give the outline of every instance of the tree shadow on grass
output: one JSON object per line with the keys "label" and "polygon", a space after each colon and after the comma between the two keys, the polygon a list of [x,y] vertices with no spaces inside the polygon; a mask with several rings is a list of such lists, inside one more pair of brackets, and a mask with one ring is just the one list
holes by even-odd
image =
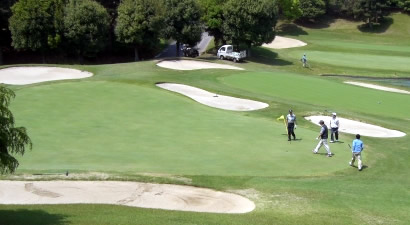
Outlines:
{"label": "tree shadow on grass", "polygon": [[308,33],[299,26],[298,26],[294,24],[281,24],[281,25],[277,27],[278,31],[278,34],[283,35],[299,36],[302,35],[308,35]]}
{"label": "tree shadow on grass", "polygon": [[394,23],[394,19],[390,17],[385,17],[381,23],[379,24],[374,24],[372,28],[369,25],[365,24],[358,25],[358,28],[361,32],[366,33],[383,33],[387,31],[390,26]]}
{"label": "tree shadow on grass", "polygon": [[40,225],[38,224],[45,225],[64,225],[69,223],[66,220],[66,216],[59,214],[51,214],[45,211],[41,210],[28,210],[24,209],[10,210],[4,210],[0,209],[0,224],[9,225]]}
{"label": "tree shadow on grass", "polygon": [[289,61],[283,60],[278,58],[278,54],[275,52],[271,51],[271,50],[260,47],[255,47],[257,48],[252,48],[252,55],[245,60],[247,61],[264,64],[268,65],[279,66],[293,65],[293,63]]}
{"label": "tree shadow on grass", "polygon": [[294,23],[300,26],[312,29],[321,29],[330,27],[330,23],[331,24],[336,21],[334,17],[326,16],[324,16],[314,21],[310,20],[299,20]]}

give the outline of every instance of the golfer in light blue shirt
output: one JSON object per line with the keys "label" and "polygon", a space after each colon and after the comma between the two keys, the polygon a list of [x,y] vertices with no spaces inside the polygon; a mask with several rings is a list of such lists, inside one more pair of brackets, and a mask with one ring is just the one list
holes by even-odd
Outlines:
{"label": "golfer in light blue shirt", "polygon": [[361,153],[362,152],[364,147],[363,148],[363,143],[360,139],[360,134],[357,134],[355,140],[353,140],[352,145],[352,159],[349,163],[350,166],[353,166],[356,159],[357,157],[358,161],[358,170],[360,171],[362,170],[362,166]]}

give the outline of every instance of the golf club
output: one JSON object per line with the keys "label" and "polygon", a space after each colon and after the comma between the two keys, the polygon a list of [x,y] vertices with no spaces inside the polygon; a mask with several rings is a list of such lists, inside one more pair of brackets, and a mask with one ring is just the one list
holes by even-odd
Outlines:
{"label": "golf club", "polygon": [[351,151],[351,147],[349,143],[348,146]]}

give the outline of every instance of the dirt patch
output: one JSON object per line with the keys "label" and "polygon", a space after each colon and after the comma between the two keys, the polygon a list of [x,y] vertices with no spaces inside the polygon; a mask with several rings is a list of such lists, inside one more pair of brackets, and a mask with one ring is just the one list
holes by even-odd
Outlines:
{"label": "dirt patch", "polygon": [[379,85],[372,84],[359,82],[347,81],[343,83],[345,83],[354,85],[363,87],[375,89],[380,90],[391,92],[407,94],[410,94],[410,92],[408,91],[402,90],[400,89],[387,87]]}
{"label": "dirt patch", "polygon": [[198,88],[186,85],[181,84],[169,83],[160,83],[156,85],[161,88],[182,94],[200,103],[216,108],[228,110],[239,111],[249,111],[261,109],[268,107],[269,105],[265,103],[255,101],[216,94],[217,93],[212,93]]}
{"label": "dirt patch", "polygon": [[[359,134],[363,136],[376,137],[386,138],[397,137],[402,137],[406,135],[405,133],[395,130],[393,130],[374,125],[369,124],[344,118],[338,117],[340,124],[339,131],[341,132],[353,134]],[[330,127],[330,123],[331,117],[329,116],[310,116],[305,118],[313,123],[319,125],[319,120],[323,120],[328,127]]]}
{"label": "dirt patch", "polygon": [[105,181],[0,181],[0,203],[3,204],[92,204],[113,204],[137,207],[200,212],[225,213],[246,213],[254,210],[255,204],[247,198],[235,194],[188,186],[131,182]]}
{"label": "dirt patch", "polygon": [[307,45],[306,43],[296,39],[289,38],[278,36],[276,36],[273,42],[266,44],[264,44],[261,46],[269,48],[278,49],[290,48],[306,46]]}
{"label": "dirt patch", "polygon": [[8,67],[10,68],[0,69],[0,83],[15,85],[23,85],[51,81],[59,80],[76,79],[91,77],[93,74],[89,72],[86,72],[74,69],[54,67]]}
{"label": "dirt patch", "polygon": [[209,69],[223,69],[240,70],[244,70],[243,68],[239,68],[239,67],[221,64],[205,62],[192,60],[165,60],[160,62],[156,65],[165,68],[177,70],[188,70]]}

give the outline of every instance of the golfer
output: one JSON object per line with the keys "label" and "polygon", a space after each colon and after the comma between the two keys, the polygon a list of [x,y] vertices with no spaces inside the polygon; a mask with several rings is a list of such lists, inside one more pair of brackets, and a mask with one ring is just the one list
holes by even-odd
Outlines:
{"label": "golfer", "polygon": [[306,67],[307,65],[307,60],[306,53],[302,56],[301,60],[303,64],[303,67]]}
{"label": "golfer", "polygon": [[318,154],[317,153],[323,144],[324,145],[327,152],[327,157],[332,157],[332,153],[331,152],[327,142],[328,136],[328,129],[323,120],[320,120],[319,124],[321,125],[321,129],[319,134],[317,138],[315,139],[319,139],[320,137],[320,140],[318,144],[314,150],[313,151],[314,154]]}
{"label": "golfer", "polygon": [[[330,121],[331,135],[331,139],[330,143],[334,143],[336,141],[337,143],[338,139],[338,134],[339,122],[339,118],[338,120],[337,115],[334,111],[332,114],[332,117]],[[335,140],[334,138],[335,136]]]}
{"label": "golfer", "polygon": [[358,170],[361,171],[362,169],[361,152],[363,151],[364,147],[363,148],[363,143],[360,139],[360,134],[357,134],[355,140],[353,140],[352,145],[352,159],[349,163],[350,166],[353,166],[356,159],[357,157],[358,161]]}
{"label": "golfer", "polygon": [[297,126],[296,123],[296,117],[293,113],[292,108],[291,110],[290,108],[289,113],[286,117],[287,128],[288,132],[288,141],[291,141],[291,135],[293,136],[293,140],[295,140],[296,139],[294,131],[294,128],[295,130]]}

